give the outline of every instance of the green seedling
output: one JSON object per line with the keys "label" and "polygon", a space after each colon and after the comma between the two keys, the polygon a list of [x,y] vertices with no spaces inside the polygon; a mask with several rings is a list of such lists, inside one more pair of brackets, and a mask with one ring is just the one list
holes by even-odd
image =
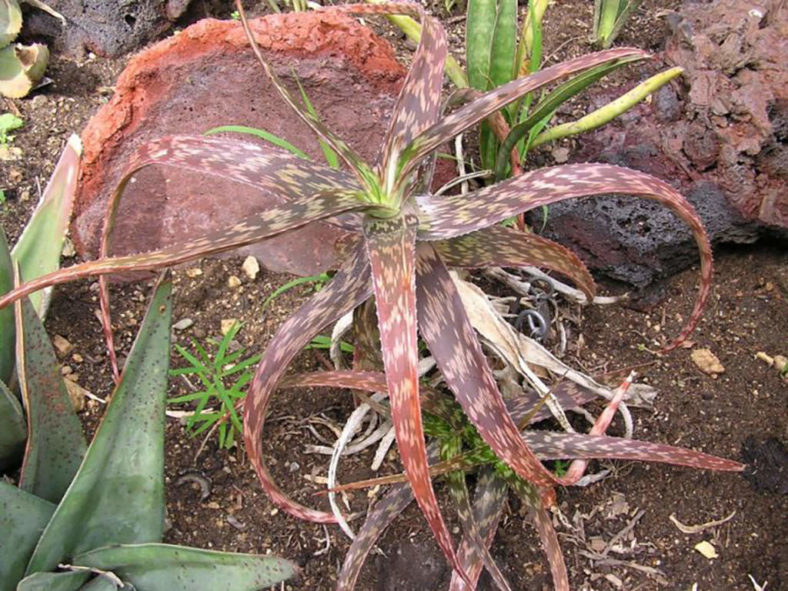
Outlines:
{"label": "green seedling", "polygon": [[639,6],[643,0],[595,0],[595,4],[592,36],[594,41],[604,48],[609,48],[630,16]]}
{"label": "green seedling", "polygon": [[24,121],[19,117],[11,113],[0,114],[0,145],[6,145],[14,140],[14,136],[10,133],[20,128],[24,125]]}
{"label": "green seedling", "polygon": [[[188,367],[172,369],[169,373],[171,377],[181,376],[194,377],[199,380],[200,391],[168,399],[169,404],[195,403],[193,413],[185,418],[186,429],[194,437],[208,430],[216,428],[220,447],[226,449],[232,448],[243,431],[242,422],[236,411],[237,403],[245,397],[246,389],[253,375],[253,369],[260,359],[260,355],[244,357],[245,349],[241,348],[231,351],[231,345],[241,328],[241,323],[235,323],[219,342],[209,338],[209,343],[215,350],[211,352],[199,343],[192,340],[192,352],[176,344],[175,349],[182,358],[190,364]],[[211,405],[218,404],[218,408]]]}

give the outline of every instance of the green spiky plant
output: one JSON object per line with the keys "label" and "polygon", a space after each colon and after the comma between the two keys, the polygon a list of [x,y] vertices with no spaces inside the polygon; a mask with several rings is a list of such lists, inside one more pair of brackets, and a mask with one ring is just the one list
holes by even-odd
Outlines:
{"label": "green spiky plant", "polygon": [[[101,276],[103,308],[108,309],[105,275],[127,271],[157,269],[250,244],[324,219],[353,233],[355,237],[331,283],[304,303],[277,331],[257,368],[244,409],[245,446],[262,485],[274,503],[289,514],[320,523],[336,523],[335,515],[298,504],[276,485],[263,458],[261,437],[271,397],[293,359],[322,329],[374,297],[385,374],[375,387],[385,383],[400,453],[411,490],[454,571],[472,589],[477,577],[468,560],[491,538],[472,536],[471,550],[456,551],[434,496],[425,441],[417,366],[419,332],[431,352],[450,391],[481,439],[526,487],[558,589],[566,588],[566,572],[546,510],[554,503],[555,486],[576,483],[588,457],[617,457],[622,445],[640,458],[713,469],[741,470],[738,463],[672,447],[657,455],[647,444],[605,437],[604,421],[589,434],[552,434],[543,441],[542,457],[580,458],[563,478],[549,472],[534,449],[539,438],[522,432],[505,404],[448,269],[530,265],[543,266],[569,277],[591,298],[596,288],[587,270],[572,252],[543,238],[502,227],[497,223],[527,210],[571,198],[612,193],[650,198],[668,207],[689,225],[701,254],[701,280],[697,303],[683,331],[663,349],[668,352],[688,337],[699,320],[709,293],[712,270],[711,248],[703,226],[691,205],[666,182],[639,172],[604,164],[579,164],[535,170],[456,198],[428,194],[434,153],[440,145],[522,97],[557,81],[649,56],[638,49],[621,48],[576,58],[498,87],[444,116],[440,109],[446,42],[444,29],[417,4],[395,3],[380,6],[350,5],[328,8],[340,12],[405,14],[422,20],[422,37],[394,110],[378,161],[370,165],[298,103],[261,55],[243,18],[254,49],[266,73],[283,98],[315,133],[340,155],[348,173],[307,162],[281,150],[217,138],[175,136],[142,145],[108,206],[100,258],[31,281],[0,299],[0,307],[46,286],[90,276]],[[155,164],[215,175],[270,191],[280,197],[268,209],[233,226],[193,241],[147,253],[107,257],[114,216],[124,186],[138,169]],[[490,504],[483,503],[479,524],[485,524]],[[361,388],[364,375],[355,375],[353,388]]]}
{"label": "green spiky plant", "polygon": [[630,16],[639,6],[643,0],[595,0],[592,39],[603,48],[609,48]]}
{"label": "green spiky plant", "polygon": [[[167,591],[174,589],[253,591],[283,581],[297,572],[293,564],[277,557],[215,552],[160,543],[164,527],[164,417],[169,351],[171,283],[163,280],[157,288],[118,385],[91,445],[86,448],[80,423],[73,412],[47,334],[28,299],[16,301],[17,363],[24,406],[27,410],[27,442],[18,488],[0,480],[0,591],[85,591],[108,590]],[[2,395],[16,399],[1,381]]]}

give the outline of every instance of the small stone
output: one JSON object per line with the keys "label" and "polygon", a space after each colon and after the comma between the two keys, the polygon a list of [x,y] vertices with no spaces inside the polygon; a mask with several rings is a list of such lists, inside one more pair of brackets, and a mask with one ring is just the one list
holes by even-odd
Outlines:
{"label": "small stone", "polygon": [[226,335],[233,327],[237,323],[237,319],[233,318],[229,318],[227,319],[222,319],[220,328],[222,335]]}
{"label": "small stone", "polygon": [[64,241],[62,252],[62,256],[66,258],[71,258],[76,255],[76,251],[73,242],[70,238],[66,237]]}
{"label": "small stone", "polygon": [[185,330],[192,326],[195,322],[190,318],[184,318],[173,324],[173,329],[180,331]]}
{"label": "small stone", "polygon": [[557,164],[562,164],[568,161],[569,155],[569,149],[565,147],[556,147],[551,152],[554,159]]}
{"label": "small stone", "polygon": [[53,344],[57,350],[61,355],[66,355],[73,350],[73,346],[67,339],[60,335],[55,335],[52,340]]}
{"label": "small stone", "polygon": [[712,544],[707,541],[702,541],[694,546],[694,549],[703,555],[706,559],[714,559],[719,557],[718,553]]}
{"label": "small stone", "polygon": [[259,263],[255,257],[250,255],[245,258],[242,265],[242,269],[247,276],[252,280],[254,280],[258,274],[260,270]]}
{"label": "small stone", "polygon": [[232,275],[227,279],[227,284],[230,289],[235,289],[241,286],[241,279],[234,275]]}
{"label": "small stone", "polygon": [[716,375],[725,371],[724,367],[716,356],[709,349],[704,348],[692,350],[691,359],[700,370],[709,375]]}
{"label": "small stone", "polygon": [[72,373],[73,373],[73,369],[70,366],[66,365],[62,367],[61,368],[61,375],[66,376]]}
{"label": "small stone", "polygon": [[86,400],[91,394],[90,392],[72,380],[65,380],[66,388],[73,408],[75,412],[81,412],[85,406]]}
{"label": "small stone", "polygon": [[85,360],[84,359],[79,353],[74,353],[72,356],[72,360],[76,363],[81,363]]}
{"label": "small stone", "polygon": [[186,275],[190,278],[194,278],[202,275],[203,273],[201,269],[199,268],[190,268],[186,270]]}
{"label": "small stone", "polygon": [[602,538],[598,537],[594,537],[589,540],[592,550],[596,552],[602,552],[607,547],[607,543]]}

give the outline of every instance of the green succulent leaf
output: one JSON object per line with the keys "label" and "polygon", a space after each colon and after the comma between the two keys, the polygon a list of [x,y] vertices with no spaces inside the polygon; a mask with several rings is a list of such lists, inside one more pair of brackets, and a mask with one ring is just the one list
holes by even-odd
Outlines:
{"label": "green succulent leaf", "polygon": [[17,36],[21,30],[22,26],[22,13],[17,0],[0,0],[0,48],[4,47],[11,43]]}
{"label": "green succulent leaf", "polygon": [[26,565],[41,534],[55,509],[55,505],[47,501],[0,480],[0,552],[0,591],[14,591],[18,582],[23,576]]}
{"label": "green succulent leaf", "polygon": [[27,95],[42,77],[49,58],[49,49],[44,45],[37,43],[29,46],[25,46],[18,44],[11,45],[0,49],[0,95],[10,98],[21,98]]}
{"label": "green succulent leaf", "polygon": [[306,507],[289,498],[276,484],[268,471],[263,458],[262,435],[271,396],[292,360],[325,326],[334,322],[369,298],[372,290],[368,263],[364,255],[363,246],[359,241],[352,247],[349,257],[330,282],[306,302],[284,322],[270,342],[257,368],[255,376],[249,388],[244,407],[244,435],[246,450],[263,487],[273,503],[290,514],[300,518],[322,523],[335,523],[333,514]]}
{"label": "green succulent leaf", "polygon": [[22,397],[27,414],[27,441],[19,485],[21,489],[52,502],[59,502],[77,472],[86,447],[81,424],[74,412],[71,401],[60,373],[52,345],[40,319],[29,300],[17,300],[15,307],[17,369]]}
{"label": "green succulent leaf", "polygon": [[[12,259],[20,264],[22,276],[28,281],[51,272],[59,268],[61,254],[72,213],[78,177],[82,147],[78,135],[71,135],[57,164],[40,202],[12,251]],[[41,318],[45,317],[49,301],[49,290],[31,295],[30,299]]]}
{"label": "green succulent leaf", "polygon": [[205,135],[213,135],[219,133],[237,133],[251,135],[262,139],[296,156],[305,160],[311,160],[308,154],[307,154],[286,140],[265,130],[241,125],[225,125],[212,128],[205,132]]}
{"label": "green succulent leaf", "polygon": [[25,417],[20,403],[16,396],[0,380],[0,424],[2,428],[0,432],[0,473],[11,467],[17,466],[22,457],[27,431]]}
{"label": "green succulent leaf", "polygon": [[[0,381],[8,385],[14,368],[14,350],[15,334],[14,313],[12,308],[8,307],[0,309]],[[14,276],[13,265],[5,232],[0,227],[0,295],[9,292],[14,286]]]}
{"label": "green succulent leaf", "polygon": [[34,573],[24,578],[15,589],[18,591],[79,591],[85,588],[83,586],[90,576],[90,572],[40,572]]}
{"label": "green succulent leaf", "polygon": [[112,543],[131,543],[159,541],[163,532],[164,518],[163,461],[165,399],[166,395],[171,311],[171,283],[165,280],[156,289],[141,328],[102,422],[78,472],[41,538],[28,567],[27,573],[52,570],[60,561],[79,553]]}
{"label": "green succulent leaf", "polygon": [[188,589],[192,591],[254,591],[271,586],[294,576],[298,571],[297,567],[289,561],[273,556],[216,552],[180,546],[153,543],[147,544],[109,546],[84,553],[73,558],[75,564],[112,572],[141,591],[169,591],[175,589]]}

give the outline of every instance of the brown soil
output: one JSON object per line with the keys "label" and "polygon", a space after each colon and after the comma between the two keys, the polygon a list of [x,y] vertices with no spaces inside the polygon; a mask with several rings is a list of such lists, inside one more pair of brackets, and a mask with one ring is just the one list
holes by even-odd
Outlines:
{"label": "brown soil", "polygon": [[[585,346],[569,350],[569,363],[614,383],[632,366],[660,392],[653,411],[634,410],[637,438],[679,445],[740,460],[744,445],[757,450],[764,441],[788,442],[788,387],[775,370],[754,356],[758,351],[785,355],[788,330],[788,255],[776,246],[762,245],[719,253],[713,298],[693,341],[715,353],[727,370],[715,379],[700,372],[685,349],[659,359],[647,351],[678,331],[680,319],[689,313],[696,290],[696,272],[686,271],[663,287],[666,298],[647,314],[622,307],[586,309],[580,329]],[[652,465],[615,463],[612,477],[588,488],[559,491],[560,508],[573,527],[556,522],[574,589],[676,589],[753,590],[748,574],[769,589],[788,589],[788,546],[785,539],[788,498],[785,493],[785,468],[758,458],[755,478]],[[212,436],[197,457],[203,438],[189,438],[177,420],[169,420],[167,434],[168,542],[227,550],[281,554],[298,562],[304,570],[300,579],[285,585],[287,589],[331,590],[349,542],[338,529],[300,522],[276,510],[265,496],[241,450],[221,451]],[[31,99],[6,103],[4,110],[17,109],[28,122],[13,144],[22,150],[22,159],[0,166],[0,187],[6,188],[7,203],[0,208],[0,222],[14,241],[37,199],[37,182],[44,183],[70,130],[79,129],[102,102],[124,62],[118,61],[67,62],[55,56],[48,74],[55,82]],[[175,272],[175,321],[190,317],[195,324],[173,335],[182,344],[219,335],[221,319],[235,318],[245,323],[237,341],[251,354],[261,352],[274,330],[309,290],[301,287],[281,297],[260,315],[260,302],[288,276],[262,273],[252,282],[241,272],[239,259],[200,262]],[[274,478],[301,502],[327,507],[311,477],[325,475],[328,458],[304,453],[304,443],[318,443],[305,427],[307,418],[320,415],[341,425],[352,409],[352,401],[344,391],[313,391],[276,394],[266,437]],[[445,589],[449,573],[421,515],[412,505],[386,533],[365,567],[359,589]],[[98,322],[96,284],[82,283],[57,289],[47,325],[51,333],[67,337],[84,361],[62,358],[83,386],[100,397],[108,395],[111,383]],[[492,551],[515,589],[549,589],[551,578],[534,532],[523,518],[519,501],[512,496]],[[584,52],[590,2],[560,2],[548,24],[546,55]],[[113,289],[115,328],[121,355],[128,351],[150,287],[140,283]],[[656,2],[622,40],[653,49],[660,41],[654,13],[678,2]],[[344,460],[339,479],[344,482],[368,476],[372,451]],[[670,520],[671,514],[684,524],[694,525],[726,517],[736,510],[733,519],[697,534],[683,534]],[[588,558],[633,521],[631,531],[620,538],[604,561]],[[692,548],[702,540],[711,541],[720,557],[707,559]],[[372,502],[366,493],[356,493],[349,499],[353,510],[364,511]],[[320,355],[303,354],[298,363],[302,370],[321,367]],[[94,426],[102,409],[90,402],[83,413],[87,427]],[[207,480],[211,489],[204,499],[198,484],[180,477],[196,473]],[[451,528],[455,527],[443,485],[437,485]],[[396,454],[390,453],[381,473],[398,472]],[[183,382],[172,381],[171,395],[185,392]],[[241,287],[228,288],[230,274],[241,278]],[[580,39],[576,46],[559,46],[567,39]],[[485,575],[479,588],[493,589]],[[763,472],[783,478],[758,479]]]}

